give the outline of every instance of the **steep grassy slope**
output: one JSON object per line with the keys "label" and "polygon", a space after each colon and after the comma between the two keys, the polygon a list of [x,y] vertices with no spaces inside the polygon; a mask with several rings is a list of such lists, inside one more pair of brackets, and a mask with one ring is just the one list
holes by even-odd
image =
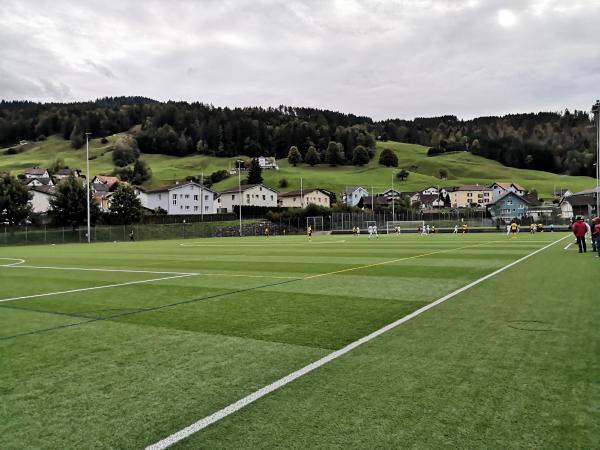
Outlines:
{"label": "steep grassy slope", "polygon": [[[405,182],[394,181],[397,188],[403,190],[416,190],[430,185],[453,186],[476,183],[489,184],[495,181],[514,181],[529,189],[536,189],[542,197],[548,197],[556,186],[578,191],[594,185],[592,178],[566,176],[543,172],[506,167],[500,163],[464,152],[427,158],[425,146],[392,142],[378,142],[377,153],[388,147],[396,152],[400,161],[400,168],[407,168],[412,173]],[[266,184],[276,187],[283,177],[290,183],[286,190],[299,189],[301,177],[305,186],[318,186],[337,192],[350,185],[362,185],[376,192],[382,191],[391,185],[392,170],[378,164],[377,155],[369,164],[362,167],[346,166],[332,168],[326,165],[311,167],[301,163],[296,167],[290,166],[286,160],[279,160],[280,171],[263,171]],[[143,159],[152,167],[153,177],[147,186],[156,187],[190,175],[209,174],[213,171],[232,167],[236,158],[219,158],[200,155],[181,157],[161,155],[143,155]],[[56,137],[52,137],[45,141],[31,144],[23,153],[15,155],[0,154],[0,171],[5,170],[17,173],[24,168],[35,165],[47,166],[58,157],[71,167],[85,168],[85,150],[72,150],[68,142]],[[113,168],[109,149],[116,136],[112,136],[109,144],[102,145],[97,138],[91,141],[91,154],[94,158],[91,162],[92,173],[110,173]],[[232,177],[214,186],[218,190],[237,184],[237,177]],[[446,169],[450,175],[448,180],[439,180],[439,169]]]}

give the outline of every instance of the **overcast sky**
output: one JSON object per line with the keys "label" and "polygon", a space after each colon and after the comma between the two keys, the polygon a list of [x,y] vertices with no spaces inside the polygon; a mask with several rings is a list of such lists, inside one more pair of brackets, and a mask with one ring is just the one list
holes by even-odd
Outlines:
{"label": "overcast sky", "polygon": [[46,101],[87,100],[105,96],[140,95],[162,100],[200,101],[220,106],[277,106],[281,104],[318,107],[371,116],[376,119],[454,114],[465,117],[546,110],[588,109],[600,95],[600,0],[325,0],[291,1],[282,0],[114,1],[50,1],[0,0],[0,98]]}

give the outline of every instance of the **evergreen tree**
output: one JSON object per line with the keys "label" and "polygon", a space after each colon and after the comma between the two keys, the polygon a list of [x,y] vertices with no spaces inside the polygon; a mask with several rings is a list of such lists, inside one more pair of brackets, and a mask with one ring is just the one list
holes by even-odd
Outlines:
{"label": "evergreen tree", "polygon": [[[74,228],[87,222],[87,213],[86,190],[84,185],[72,175],[59,183],[55,192],[55,196],[50,199],[50,206],[49,215],[55,224],[61,226],[70,226]],[[96,218],[99,214],[99,208],[90,190],[90,203],[91,223],[94,223]]]}
{"label": "evergreen tree", "polygon": [[352,159],[353,164],[356,165],[361,166],[368,163],[370,158],[369,159],[369,154],[365,147],[361,145],[357,145],[354,149]]}
{"label": "evergreen tree", "polygon": [[252,158],[248,172],[247,183],[250,184],[259,184],[263,182],[262,172],[262,168],[260,167],[259,162],[257,158]]}
{"label": "evergreen tree", "polygon": [[71,146],[75,149],[80,149],[83,145],[85,141],[83,133],[81,129],[79,121],[77,121],[77,122],[72,130],[70,134],[70,138]]}
{"label": "evergreen tree", "polygon": [[27,219],[32,214],[32,206],[28,203],[32,196],[25,186],[16,178],[3,173],[0,177],[0,223],[6,222],[10,225],[16,225]]}
{"label": "evergreen tree", "polygon": [[143,160],[137,159],[134,164],[132,173],[131,182],[136,185],[140,185],[147,181],[151,179],[152,173],[150,166]]}
{"label": "evergreen tree", "polygon": [[320,157],[317,151],[313,145],[310,145],[306,153],[304,158],[305,162],[311,166],[314,166],[320,162]]}
{"label": "evergreen tree", "polygon": [[112,196],[109,211],[112,223],[125,225],[129,225],[140,221],[142,214],[142,204],[131,186],[121,183]]}
{"label": "evergreen tree", "polygon": [[[335,166],[343,162],[342,155],[340,155],[340,147],[338,143],[333,141],[330,141],[327,147],[325,154],[325,162],[331,166]],[[343,148],[342,153],[343,155]]]}
{"label": "evergreen tree", "polygon": [[379,164],[383,165],[387,167],[397,167],[398,165],[398,159],[397,155],[391,150],[389,149],[385,149],[381,152],[379,160]]}
{"label": "evergreen tree", "polygon": [[288,160],[289,163],[296,167],[296,165],[302,161],[302,157],[297,147],[295,146],[291,146],[287,156]]}

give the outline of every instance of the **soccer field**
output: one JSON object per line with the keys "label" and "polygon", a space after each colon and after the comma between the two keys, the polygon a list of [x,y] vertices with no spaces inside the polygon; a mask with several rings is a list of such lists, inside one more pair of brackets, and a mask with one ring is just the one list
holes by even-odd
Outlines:
{"label": "soccer field", "polygon": [[371,241],[364,236],[316,236],[311,243],[304,237],[236,238],[0,248],[0,449],[89,449],[163,447],[198,449],[331,448],[600,448],[600,366],[598,329],[600,322],[600,258],[577,253],[568,234],[546,233],[508,239],[503,233],[455,235],[387,235]]}

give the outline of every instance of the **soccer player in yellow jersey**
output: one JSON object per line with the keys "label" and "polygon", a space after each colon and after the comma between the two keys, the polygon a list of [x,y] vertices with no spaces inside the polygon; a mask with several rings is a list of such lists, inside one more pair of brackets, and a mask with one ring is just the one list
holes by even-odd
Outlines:
{"label": "soccer player in yellow jersey", "polygon": [[517,233],[518,229],[518,226],[516,222],[512,222],[510,226],[511,237],[514,238],[516,238]]}
{"label": "soccer player in yellow jersey", "polygon": [[307,229],[307,236],[309,241],[313,240],[312,239],[312,231],[313,233],[312,227],[310,224]]}
{"label": "soccer player in yellow jersey", "polygon": [[539,223],[538,226],[538,232],[539,232],[543,233],[544,229],[544,227],[543,223]]}
{"label": "soccer player in yellow jersey", "polygon": [[462,226],[462,233],[465,234],[468,232],[468,224],[466,223],[465,222]]}
{"label": "soccer player in yellow jersey", "polygon": [[532,235],[535,231],[535,228],[533,227],[535,227],[533,223],[531,223],[530,226],[530,232]]}

